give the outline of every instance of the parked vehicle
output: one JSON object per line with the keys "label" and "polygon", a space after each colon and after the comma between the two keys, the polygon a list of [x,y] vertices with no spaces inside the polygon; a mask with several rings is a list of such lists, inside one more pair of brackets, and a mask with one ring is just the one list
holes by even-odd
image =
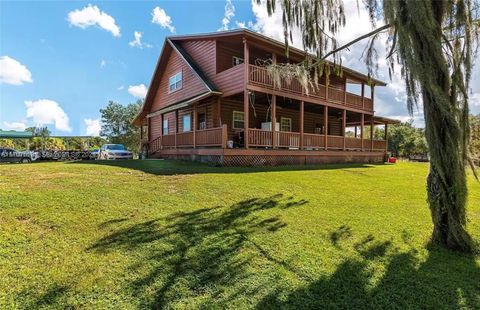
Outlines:
{"label": "parked vehicle", "polygon": [[100,149],[93,149],[90,153],[90,158],[93,159],[98,159],[99,155]]}
{"label": "parked vehicle", "polygon": [[37,159],[38,159],[39,156],[37,152],[27,151],[17,151],[11,148],[0,148],[0,162],[12,162],[29,163]]}
{"label": "parked vehicle", "polygon": [[107,160],[114,159],[133,159],[133,154],[132,152],[127,150],[124,145],[120,144],[104,144],[100,149],[98,158],[101,159]]}

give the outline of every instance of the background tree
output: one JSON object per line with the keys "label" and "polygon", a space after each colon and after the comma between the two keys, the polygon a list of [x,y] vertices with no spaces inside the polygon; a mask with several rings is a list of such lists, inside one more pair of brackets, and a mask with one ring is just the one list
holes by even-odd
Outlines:
{"label": "background tree", "polygon": [[135,103],[130,104],[126,106],[112,101],[109,102],[106,108],[100,110],[102,122],[101,136],[105,136],[112,143],[118,143],[123,144],[132,151],[138,154],[140,150],[140,129],[132,125],[133,118],[138,114],[143,103],[144,102],[140,100]]}
{"label": "background tree", "polygon": [[[408,99],[407,103],[410,113],[422,101],[425,120],[425,131],[430,153],[430,169],[427,181],[428,200],[434,227],[431,240],[433,244],[468,252],[473,250],[473,242],[466,230],[466,207],[467,191],[465,166],[470,163],[469,144],[470,134],[468,93],[474,54],[478,37],[479,21],[474,19],[478,13],[478,4],[469,0],[443,0],[429,1],[407,0],[398,1],[380,0],[364,0],[374,27],[379,16],[383,17],[384,25],[342,46],[338,46],[335,36],[346,23],[343,0],[283,0],[279,3],[282,11],[286,46],[292,39],[292,28],[299,27],[305,51],[315,51],[316,58],[308,57],[302,64],[288,64],[270,65],[268,70],[277,84],[281,77],[297,78],[304,87],[314,84],[322,73],[328,75],[332,70],[341,74],[341,62],[340,51],[365,38],[370,40],[365,56],[369,73],[374,72],[377,65],[374,42],[384,30],[389,32],[389,52],[387,58],[393,71],[395,62],[401,66],[401,74],[405,81]],[[277,0],[265,0],[269,15],[276,9]],[[334,62],[326,62],[327,57]]]}
{"label": "background tree", "polygon": [[393,125],[389,127],[388,148],[392,155],[396,157],[408,157],[412,155],[424,155],[428,153],[428,149],[425,137],[424,130],[419,128],[415,128],[410,122],[402,122],[402,123]]}
{"label": "background tree", "polygon": [[477,164],[478,166],[480,163],[480,114],[476,116],[472,115],[471,115],[470,119],[471,129],[471,142],[470,149],[473,157]]}

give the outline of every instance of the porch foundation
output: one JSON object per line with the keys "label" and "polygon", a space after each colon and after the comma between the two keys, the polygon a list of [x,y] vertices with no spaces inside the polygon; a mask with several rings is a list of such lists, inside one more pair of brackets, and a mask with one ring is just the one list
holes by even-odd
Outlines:
{"label": "porch foundation", "polygon": [[380,163],[384,162],[385,156],[385,152],[363,152],[341,151],[316,151],[255,149],[174,149],[170,150],[163,150],[151,155],[152,158],[159,158],[202,162],[213,166],[234,167],[276,166],[297,165],[326,164],[333,163]]}

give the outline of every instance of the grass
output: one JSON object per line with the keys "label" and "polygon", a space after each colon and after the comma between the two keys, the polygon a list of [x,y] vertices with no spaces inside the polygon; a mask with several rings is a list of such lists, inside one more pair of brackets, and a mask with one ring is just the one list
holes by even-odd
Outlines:
{"label": "grass", "polygon": [[[45,163],[0,165],[0,309],[21,308],[173,308],[177,309],[212,308],[217,309],[270,308],[303,309],[313,308],[390,309],[423,308],[450,309],[480,309],[480,257],[463,255],[427,246],[432,227],[426,202],[425,181],[428,165],[419,163],[401,163],[394,165],[339,165],[279,168],[215,168],[193,163],[162,161],[130,161],[124,162]],[[480,240],[480,185],[470,177],[469,230],[476,240]]]}

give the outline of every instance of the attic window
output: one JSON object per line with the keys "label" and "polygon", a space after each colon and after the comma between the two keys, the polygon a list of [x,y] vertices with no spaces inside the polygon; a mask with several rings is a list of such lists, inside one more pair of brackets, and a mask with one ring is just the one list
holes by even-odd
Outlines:
{"label": "attic window", "polygon": [[182,88],[182,72],[179,72],[169,78],[169,92],[172,92]]}
{"label": "attic window", "polygon": [[232,62],[233,66],[236,66],[244,63],[244,59],[239,57],[233,56],[232,58]]}

